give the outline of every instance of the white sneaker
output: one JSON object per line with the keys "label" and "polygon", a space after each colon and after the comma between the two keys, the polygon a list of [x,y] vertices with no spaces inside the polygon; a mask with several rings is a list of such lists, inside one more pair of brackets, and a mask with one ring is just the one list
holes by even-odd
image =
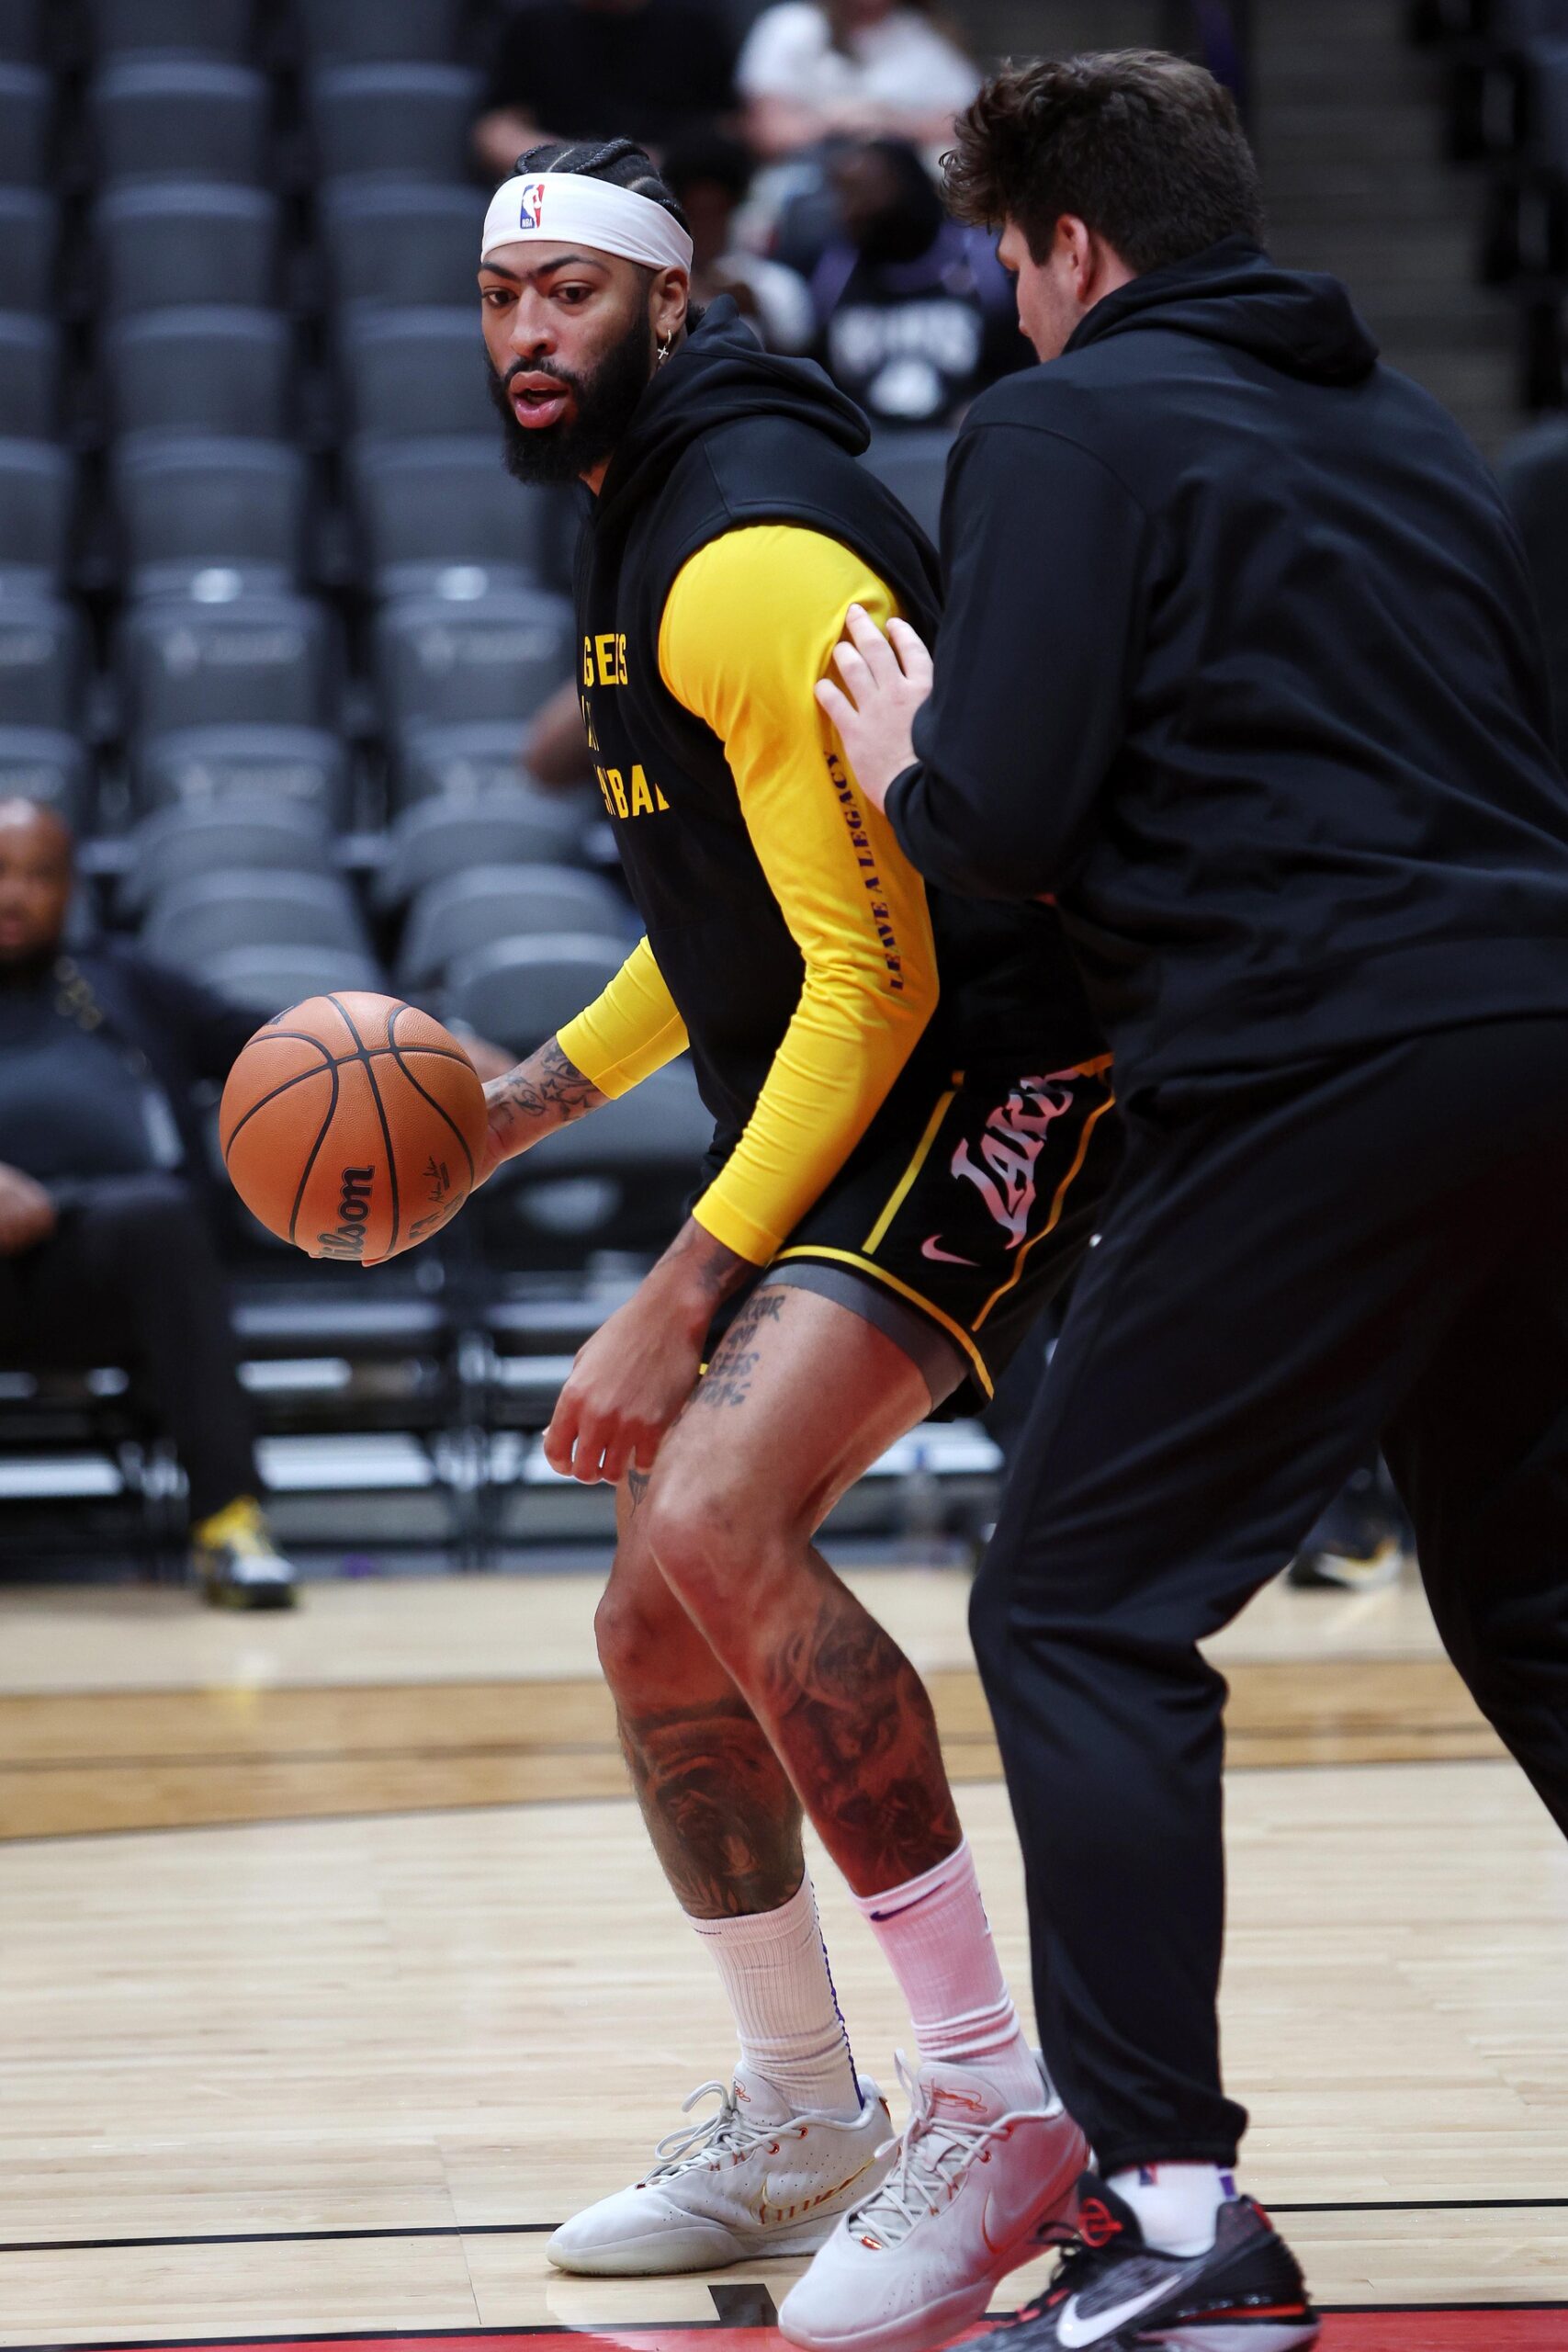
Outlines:
{"label": "white sneaker", "polygon": [[1076,2183],[1090,2160],[1087,2142],[1053,2091],[1037,2111],[1010,2109],[984,2075],[969,2065],[929,2064],[912,2072],[901,2052],[897,2064],[911,2107],[895,2162],[877,2189],[847,2214],[782,2305],[779,2324],[786,2339],[813,2352],[926,2352],[982,2317],[1000,2279],[1035,2255],[1037,2231],[1071,2209]]}
{"label": "white sneaker", "polygon": [[585,2209],[556,2231],[545,2250],[557,2268],[589,2275],[643,2276],[721,2267],[742,2260],[814,2253],[829,2236],[836,2219],[879,2183],[893,2158],[889,2111],[874,2081],[861,2077],[862,2113],[851,2120],[791,2109],[772,2086],[741,2065],[730,2088],[716,2081],[705,2084],[683,2103],[686,2113],[709,2094],[718,2096],[719,2109],[703,2122],[667,2134],[655,2151],[659,2160],[645,2179]]}

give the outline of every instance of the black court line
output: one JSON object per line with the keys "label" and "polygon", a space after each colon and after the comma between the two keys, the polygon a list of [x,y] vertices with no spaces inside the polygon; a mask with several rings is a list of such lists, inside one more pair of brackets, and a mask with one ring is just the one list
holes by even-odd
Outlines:
{"label": "black court line", "polygon": [[[463,2223],[243,2233],[218,2233],[22,2242],[0,2241],[0,2254],[151,2250],[168,2247],[328,2242],[370,2242],[493,2235],[550,2234],[559,2225],[552,2221],[534,2223]],[[1451,2199],[1285,2203],[1270,2199],[1269,2209],[1272,2214],[1504,2211],[1568,2210],[1568,2196],[1506,2199]]]}

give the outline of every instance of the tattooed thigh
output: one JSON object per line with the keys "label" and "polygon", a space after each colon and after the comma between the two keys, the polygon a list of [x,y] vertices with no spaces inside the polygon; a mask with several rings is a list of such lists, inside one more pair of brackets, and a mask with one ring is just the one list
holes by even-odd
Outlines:
{"label": "tattooed thigh", "polygon": [[767,1328],[776,1323],[784,1313],[786,1295],[782,1288],[763,1286],[753,1291],[735,1317],[695,1390],[689,1409],[720,1410],[744,1406],[750,1393],[751,1384],[763,1356],[758,1341]]}

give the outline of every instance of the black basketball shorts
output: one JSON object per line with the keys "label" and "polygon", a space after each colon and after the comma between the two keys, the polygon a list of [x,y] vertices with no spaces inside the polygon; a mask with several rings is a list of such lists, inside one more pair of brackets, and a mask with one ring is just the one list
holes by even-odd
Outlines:
{"label": "black basketball shorts", "polygon": [[835,1298],[882,1329],[914,1358],[944,1416],[982,1408],[1024,1336],[1075,1268],[1091,1237],[1119,1153],[1109,1054],[1071,1068],[1038,1073],[975,1069],[924,1076],[908,1069],[859,1147],[781,1249],[761,1279],[810,1289]]}

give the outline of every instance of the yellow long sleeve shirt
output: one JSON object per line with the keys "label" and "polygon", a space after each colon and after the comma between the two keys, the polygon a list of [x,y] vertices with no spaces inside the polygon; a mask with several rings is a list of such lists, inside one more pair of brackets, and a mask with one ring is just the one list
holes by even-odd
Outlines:
{"label": "yellow long sleeve shirt", "polygon": [[[924,888],[879,813],[860,800],[837,758],[831,729],[814,698],[854,602],[883,624],[897,610],[887,587],[840,541],[799,526],[767,524],[729,532],[705,544],[680,571],[665,604],[657,654],[663,684],[723,744],[750,841],[806,967],[801,995],[738,1147],[697,1205],[695,1216],[716,1238],[756,1264],[766,1263],[854,1148],[890,1090],[937,1005],[939,978]],[[562,1051],[607,1096],[622,1093],[684,1049],[686,1028],[645,940],[599,999],[559,1034]]]}

